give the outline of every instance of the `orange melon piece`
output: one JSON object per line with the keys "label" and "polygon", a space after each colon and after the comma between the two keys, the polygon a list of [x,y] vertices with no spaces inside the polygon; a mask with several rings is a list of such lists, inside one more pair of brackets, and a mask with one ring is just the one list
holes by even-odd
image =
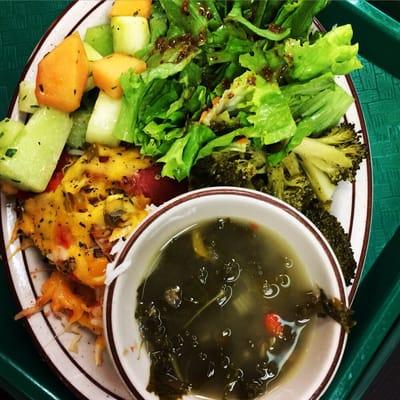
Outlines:
{"label": "orange melon piece", "polygon": [[152,0],[115,0],[115,1],[110,11],[110,16],[141,16],[147,18],[151,17],[151,12]]}
{"label": "orange melon piece", "polygon": [[79,108],[89,74],[89,64],[83,44],[78,32],[75,33],[66,38],[40,61],[37,72],[35,94],[39,104],[51,107],[66,112],[72,112]]}
{"label": "orange melon piece", "polygon": [[117,99],[123,96],[122,89],[119,82],[121,74],[128,71],[129,69],[133,69],[137,74],[145,71],[147,67],[146,63],[142,60],[123,54],[115,53],[92,63],[92,72],[95,85],[111,97]]}

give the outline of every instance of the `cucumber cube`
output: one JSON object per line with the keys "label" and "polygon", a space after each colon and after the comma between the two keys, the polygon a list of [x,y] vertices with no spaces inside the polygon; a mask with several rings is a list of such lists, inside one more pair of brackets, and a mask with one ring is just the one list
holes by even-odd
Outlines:
{"label": "cucumber cube", "polygon": [[90,118],[86,134],[86,141],[89,143],[94,143],[114,147],[118,146],[119,140],[112,135],[119,116],[122,100],[112,98],[102,91],[100,91],[94,107],[93,113]]}
{"label": "cucumber cube", "polygon": [[114,51],[131,55],[133,55],[140,50],[147,46],[150,40],[150,33],[147,19],[139,16],[119,16],[111,18],[111,26],[112,30]]}
{"label": "cucumber cube", "polygon": [[104,57],[93,47],[93,46],[86,42],[83,42],[84,47],[85,49],[86,55],[89,61],[96,61]]}
{"label": "cucumber cube", "polygon": [[69,134],[72,126],[72,122],[68,114],[54,109],[42,107],[33,115],[26,125],[18,135],[15,140],[0,158],[0,178],[9,182],[20,189],[29,191],[38,192],[44,191],[54,171]]}
{"label": "cucumber cube", "polygon": [[86,32],[84,41],[91,45],[91,46],[103,56],[106,56],[113,53],[113,40],[112,35],[111,28],[109,24],[102,24],[104,25],[93,26],[95,27],[88,28]]}
{"label": "cucumber cube", "polygon": [[[97,61],[103,58],[103,56],[89,44],[85,42],[83,42],[83,44],[85,49],[86,55],[90,63],[90,64],[95,61]],[[92,73],[92,67],[90,67],[90,71],[86,85],[85,92],[87,92],[95,88],[95,85]]]}
{"label": "cucumber cube", "polygon": [[18,103],[19,111],[32,114],[36,112],[40,108],[35,94],[35,83],[27,81],[21,81],[19,87],[19,92]]}
{"label": "cucumber cube", "polygon": [[16,121],[6,118],[0,122],[0,153],[3,154],[7,149],[9,147],[13,144],[18,136],[22,132],[24,125],[22,122]]}

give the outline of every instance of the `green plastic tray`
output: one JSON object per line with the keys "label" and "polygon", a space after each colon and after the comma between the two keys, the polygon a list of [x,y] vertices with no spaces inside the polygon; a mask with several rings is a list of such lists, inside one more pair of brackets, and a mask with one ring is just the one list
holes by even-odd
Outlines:
{"label": "green plastic tray", "polygon": [[[333,1],[320,18],[327,27],[334,23],[352,22],[360,46],[364,68],[352,75],[361,103],[367,125],[373,162],[374,186],[374,207],[371,236],[363,277],[354,305],[359,323],[351,334],[342,365],[323,400],[359,399],[399,340],[400,324],[396,322],[399,315],[400,293],[398,259],[398,250],[400,246],[400,230],[395,233],[400,224],[400,80],[376,65],[380,65],[396,73],[400,72],[398,52],[400,43],[399,24],[362,0]],[[69,400],[74,398],[39,355],[22,322],[14,322],[13,317],[18,310],[9,286],[7,273],[4,266],[0,265],[4,269],[0,274],[0,315],[2,328],[0,332],[0,386],[18,399],[46,400],[55,399]],[[52,21],[68,5],[69,1],[3,1],[1,2],[0,25],[0,119],[5,115],[20,73],[33,48]],[[390,43],[397,47],[397,52],[386,54],[385,49]]]}

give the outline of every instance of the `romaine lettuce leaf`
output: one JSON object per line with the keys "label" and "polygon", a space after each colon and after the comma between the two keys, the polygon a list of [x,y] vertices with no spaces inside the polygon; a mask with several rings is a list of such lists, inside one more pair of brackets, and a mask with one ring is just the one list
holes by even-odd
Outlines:
{"label": "romaine lettuce leaf", "polygon": [[[182,32],[190,33],[196,37],[206,32],[208,28],[215,29],[222,24],[219,14],[214,1],[208,0],[204,1],[204,5],[195,0],[187,0],[184,2],[181,0],[159,0],[165,12],[170,25],[176,28],[178,28],[177,33]],[[169,38],[175,35],[169,34]]]}
{"label": "romaine lettuce leaf", "polygon": [[334,28],[311,44],[308,42],[301,43],[299,40],[291,39],[286,40],[283,46],[283,56],[288,64],[290,78],[296,80],[305,81],[327,72],[330,72],[336,75],[344,75],[362,67],[361,62],[357,59],[358,49],[358,44],[351,45],[351,41],[353,33],[351,25],[342,25]]}
{"label": "romaine lettuce leaf", "polygon": [[267,68],[271,74],[271,79],[278,79],[278,75],[283,75],[289,81],[295,80],[306,81],[328,72],[337,75],[344,75],[362,67],[360,62],[357,57],[358,51],[358,44],[351,45],[352,29],[350,25],[346,25],[334,28],[329,32],[319,37],[313,43],[300,41],[295,39],[288,39],[272,48],[266,51],[261,47],[256,45],[251,52],[240,55],[239,60],[240,64],[245,68],[260,74]]}
{"label": "romaine lettuce leaf", "polygon": [[225,21],[233,21],[237,23],[242,25],[252,32],[261,37],[273,41],[279,41],[289,36],[290,32],[290,28],[284,28],[276,27],[276,29],[266,29],[262,29],[257,26],[253,24],[247,19],[243,16],[242,11],[242,0],[235,0],[233,6],[231,10],[225,19]]}
{"label": "romaine lettuce leaf", "polygon": [[215,135],[212,130],[205,126],[200,124],[194,124],[189,127],[187,132],[184,137],[176,140],[175,141],[164,156],[157,161],[163,163],[162,176],[167,176],[176,179],[180,181],[188,177],[191,169],[195,161],[199,151],[203,145],[215,137]]}
{"label": "romaine lettuce leaf", "polygon": [[[185,98],[180,98],[184,93],[184,84],[175,79],[168,79],[183,71],[191,62],[197,53],[197,48],[186,48],[186,43],[178,42],[175,47],[170,47],[167,51],[155,53],[149,58],[150,69],[139,75],[132,71],[122,74],[120,81],[124,93],[122,101],[121,111],[113,135],[122,140],[140,146],[142,154],[153,156],[158,156],[164,154],[172,143],[172,139],[166,140],[171,136],[170,129],[174,132],[173,137],[178,137],[176,129],[184,125],[185,112],[181,110],[185,104]],[[183,48],[186,56],[180,60]],[[185,92],[186,97],[192,94]]]}
{"label": "romaine lettuce leaf", "polygon": [[[200,122],[208,126],[220,125],[231,128],[235,127],[239,128],[236,134],[241,134],[248,137],[257,137],[262,145],[269,145],[290,138],[296,132],[296,126],[291,114],[287,100],[282,94],[277,84],[265,81],[262,77],[252,72],[247,72],[235,79],[230,88],[225,91],[221,98],[214,99],[212,108],[203,113]],[[247,126],[243,127],[243,113],[247,114],[246,115],[245,121]]]}
{"label": "romaine lettuce leaf", "polygon": [[291,0],[285,2],[280,9],[276,17],[273,21],[273,23],[284,28],[289,28],[291,33],[290,36],[293,38],[306,38],[312,24],[314,16],[324,8],[327,4],[328,0]]}
{"label": "romaine lettuce leaf", "polygon": [[196,159],[196,162],[201,159],[206,157],[215,152],[219,151],[223,151],[227,149],[232,147],[235,141],[244,136],[246,132],[249,138],[256,136],[256,132],[254,131],[240,132],[242,130],[238,129],[231,132],[215,138],[207,143],[199,152]]}
{"label": "romaine lettuce leaf", "polygon": [[[296,132],[283,149],[268,156],[268,161],[270,165],[277,165],[292,150],[301,143],[304,137],[319,133],[338,124],[350,105],[351,105],[354,99],[341,88],[334,83],[333,89],[328,81],[326,88],[322,89],[319,80],[316,87],[315,93],[310,93],[302,97],[302,103],[297,103],[289,98],[289,103],[295,104],[294,109],[298,120]],[[310,83],[298,84],[304,87],[306,92],[310,91]],[[298,92],[294,97],[300,95],[300,86]],[[289,91],[296,92],[293,86]],[[315,81],[320,78],[316,78]]]}

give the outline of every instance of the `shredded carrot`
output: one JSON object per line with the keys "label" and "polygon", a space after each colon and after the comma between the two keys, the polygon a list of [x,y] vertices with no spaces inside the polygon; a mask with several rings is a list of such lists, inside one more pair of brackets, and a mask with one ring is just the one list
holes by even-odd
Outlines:
{"label": "shredded carrot", "polygon": [[103,363],[103,355],[105,347],[105,340],[103,335],[96,337],[95,350],[95,361],[97,367]]}
{"label": "shredded carrot", "polygon": [[51,308],[53,312],[68,311],[69,313],[69,321],[72,323],[77,321],[81,318],[83,314],[88,308],[82,299],[73,292],[70,282],[66,278],[66,277],[59,272],[53,272],[48,280],[44,284],[42,288],[42,295],[37,300],[36,305],[23,310],[15,316],[15,319],[19,319],[24,317],[28,317],[41,310],[46,304],[51,302]]}
{"label": "shredded carrot", "polygon": [[25,239],[17,249],[11,253],[8,257],[8,261],[10,261],[15,255],[21,251],[23,251],[31,247],[33,247],[33,245],[32,241]]}

